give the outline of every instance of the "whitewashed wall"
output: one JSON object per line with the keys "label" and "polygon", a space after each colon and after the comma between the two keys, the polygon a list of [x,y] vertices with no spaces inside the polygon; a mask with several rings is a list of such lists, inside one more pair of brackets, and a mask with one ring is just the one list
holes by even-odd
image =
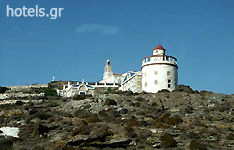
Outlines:
{"label": "whitewashed wall", "polygon": [[[172,91],[177,88],[178,84],[178,78],[177,67],[175,66],[164,64],[154,64],[156,65],[152,65],[144,66],[142,69],[142,90],[148,92],[155,93],[163,89],[167,89],[170,91]],[[168,80],[171,80],[170,84],[170,88],[168,88]],[[170,73],[170,75],[167,74],[168,70]],[[155,73],[156,72],[158,73]]]}

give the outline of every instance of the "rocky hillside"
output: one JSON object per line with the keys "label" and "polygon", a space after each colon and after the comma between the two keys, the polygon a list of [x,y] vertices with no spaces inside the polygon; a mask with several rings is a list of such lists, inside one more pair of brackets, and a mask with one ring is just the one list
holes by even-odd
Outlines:
{"label": "rocky hillside", "polygon": [[64,99],[57,97],[48,97],[43,94],[41,89],[34,89],[29,92],[27,96],[17,96],[17,93],[12,91],[15,96],[9,97],[12,94],[10,90],[6,91],[8,95],[0,94],[1,99],[0,102],[0,127],[16,127],[20,129],[18,138],[10,136],[0,130],[0,149],[29,150],[97,150],[101,149],[106,150],[114,149],[119,150],[130,149],[128,150],[143,149],[147,150],[156,149],[172,149],[177,150],[188,149],[211,150],[215,149],[222,150],[234,150],[234,95],[228,95],[220,94],[204,91],[199,92],[185,86],[180,86],[180,88],[174,92],[162,91],[156,94],[146,94],[148,93],[135,94],[128,92],[110,91],[106,94],[100,93],[96,93],[94,97],[77,96],[72,99]]}

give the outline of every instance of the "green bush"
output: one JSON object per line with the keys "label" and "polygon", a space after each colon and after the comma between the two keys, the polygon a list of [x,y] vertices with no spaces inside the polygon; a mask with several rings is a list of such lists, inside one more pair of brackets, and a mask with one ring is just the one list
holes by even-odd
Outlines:
{"label": "green bush", "polygon": [[57,93],[55,89],[51,88],[45,88],[44,91],[46,97],[49,96],[57,96]]}
{"label": "green bush", "polygon": [[147,94],[147,92],[146,91],[142,91],[141,94]]}
{"label": "green bush", "polygon": [[63,89],[63,85],[66,84],[67,84],[68,81],[53,81],[55,82],[50,82],[48,85],[49,88],[54,88],[62,90]]}

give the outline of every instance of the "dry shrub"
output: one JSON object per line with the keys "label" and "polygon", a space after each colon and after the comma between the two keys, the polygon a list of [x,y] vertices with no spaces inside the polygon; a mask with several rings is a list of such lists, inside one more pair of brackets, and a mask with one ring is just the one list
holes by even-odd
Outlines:
{"label": "dry shrub", "polygon": [[160,142],[160,147],[169,148],[173,147],[177,147],[177,143],[174,139],[171,134],[167,133],[162,136],[160,138],[161,144]]}
{"label": "dry shrub", "polygon": [[129,111],[125,108],[121,109],[119,112],[122,114],[127,114],[128,112]]}
{"label": "dry shrub", "polygon": [[125,135],[131,138],[135,138],[137,135],[133,129],[133,128],[129,126],[125,126],[127,127],[124,127],[125,133]]}
{"label": "dry shrub", "polygon": [[88,125],[82,124],[78,126],[74,131],[76,133],[72,133],[75,134],[88,135],[90,132],[91,131]]}
{"label": "dry shrub", "polygon": [[60,105],[56,102],[52,102],[48,104],[47,107],[56,107]]}
{"label": "dry shrub", "polygon": [[83,110],[78,110],[74,113],[73,117],[82,118],[87,118],[91,116],[92,115],[89,111]]}
{"label": "dry shrub", "polygon": [[165,123],[169,125],[175,125],[183,122],[184,121],[180,118],[181,117],[177,115],[171,116],[170,113],[165,113],[161,116],[160,117],[157,121],[160,122]]}
{"label": "dry shrub", "polygon": [[104,104],[108,106],[115,105],[117,105],[116,101],[112,99],[106,98],[108,99],[106,99]]}
{"label": "dry shrub", "polygon": [[130,118],[127,122],[127,124],[129,127],[138,126],[137,118],[135,117]]}
{"label": "dry shrub", "polygon": [[92,97],[92,95],[79,95],[77,94],[73,96],[73,100],[83,100],[87,98]]}
{"label": "dry shrub", "polygon": [[51,117],[52,117],[49,113],[43,112],[38,112],[33,116],[36,118],[38,118],[42,120],[46,120],[50,118]]}
{"label": "dry shrub", "polygon": [[93,115],[89,117],[85,120],[89,123],[94,123],[99,121],[99,119],[97,115]]}
{"label": "dry shrub", "polygon": [[192,141],[191,139],[190,145],[191,146],[189,146],[191,150],[198,150],[196,149],[201,150],[206,150],[208,149],[204,146],[206,145],[204,145],[195,139],[193,139]]}

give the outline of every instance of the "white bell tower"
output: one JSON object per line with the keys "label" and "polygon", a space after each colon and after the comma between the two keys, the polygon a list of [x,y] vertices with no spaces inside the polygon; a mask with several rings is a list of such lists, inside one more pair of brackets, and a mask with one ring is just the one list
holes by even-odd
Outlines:
{"label": "white bell tower", "polygon": [[114,83],[114,76],[112,71],[112,67],[109,58],[106,62],[106,63],[103,76],[103,81],[102,79],[101,83]]}

